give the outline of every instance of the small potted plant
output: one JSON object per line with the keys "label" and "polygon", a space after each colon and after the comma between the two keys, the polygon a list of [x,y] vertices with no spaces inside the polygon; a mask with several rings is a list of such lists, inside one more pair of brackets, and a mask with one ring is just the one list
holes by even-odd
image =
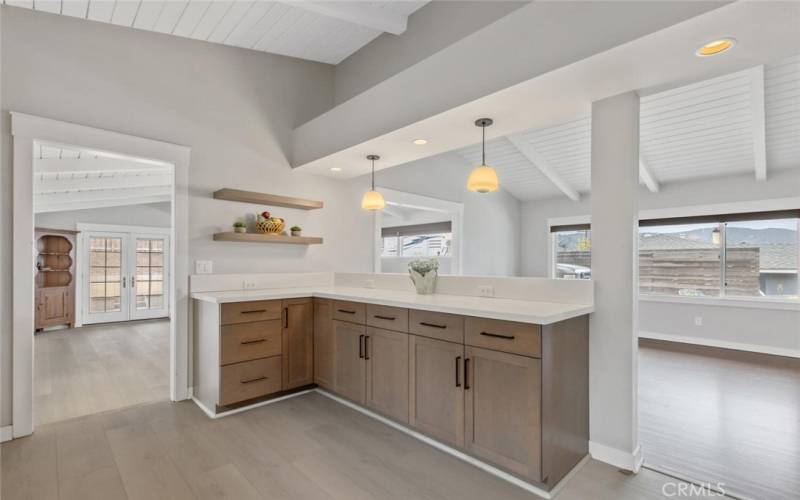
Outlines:
{"label": "small potted plant", "polygon": [[302,228],[299,226],[295,225],[290,228],[291,234],[291,236],[301,236]]}
{"label": "small potted plant", "polygon": [[243,220],[239,219],[233,223],[233,228],[235,233],[246,233],[247,229],[246,224]]}

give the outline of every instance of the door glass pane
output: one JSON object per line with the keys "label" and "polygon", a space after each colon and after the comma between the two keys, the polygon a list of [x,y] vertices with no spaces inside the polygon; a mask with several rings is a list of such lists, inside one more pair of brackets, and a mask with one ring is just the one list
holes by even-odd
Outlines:
{"label": "door glass pane", "polygon": [[639,271],[640,293],[645,294],[676,295],[681,296],[719,296],[721,289],[721,265],[720,225],[716,223],[667,225],[639,227]]}
{"label": "door glass pane", "polygon": [[162,239],[137,238],[136,243],[136,295],[135,306],[137,310],[158,309],[164,307],[163,282],[164,244]]}
{"label": "door glass pane", "polygon": [[117,312],[121,311],[121,238],[91,237],[89,242],[90,256],[89,313]]}
{"label": "door glass pane", "polygon": [[728,296],[780,296],[788,298],[798,297],[798,226],[800,219],[778,219],[735,222],[728,222],[725,229],[726,249],[725,291]]}

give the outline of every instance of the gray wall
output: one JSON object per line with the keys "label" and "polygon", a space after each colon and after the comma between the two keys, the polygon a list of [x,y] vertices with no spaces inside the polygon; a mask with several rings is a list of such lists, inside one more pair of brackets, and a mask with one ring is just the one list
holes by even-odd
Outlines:
{"label": "gray wall", "polygon": [[485,276],[518,276],[520,272],[521,203],[502,188],[498,192],[483,194],[470,192],[465,188],[471,167],[456,153],[446,153],[432,157],[376,172],[376,185],[410,193],[461,203],[464,207],[463,227],[462,266],[464,275]]}
{"label": "gray wall", "polygon": [[76,230],[76,223],[86,223],[137,226],[162,227],[171,227],[171,202],[166,202],[146,204],[110,207],[54,212],[39,213],[35,215],[35,225],[42,228]]}
{"label": "gray wall", "polygon": [[[10,178],[11,170],[9,109],[192,147],[189,180],[189,214],[190,260],[213,259],[215,272],[257,272],[333,270],[364,271],[371,270],[371,247],[351,244],[355,241],[371,241],[371,218],[359,209],[360,193],[353,192],[349,183],[292,172],[287,157],[293,127],[328,109],[333,103],[333,66],[170,36],[3,6],[2,33],[2,138],[4,148],[0,170],[2,178],[2,276],[10,276],[11,222]],[[212,200],[211,193],[224,186],[324,200],[325,209],[310,211],[275,209],[291,224],[299,223],[307,234],[324,236],[325,244],[306,247],[295,245],[262,245],[211,241],[211,233],[228,229],[236,217],[261,208],[253,205]],[[0,309],[2,340],[2,426],[10,421],[10,298],[5,294]]]}
{"label": "gray wall", "polygon": [[[732,342],[771,349],[800,351],[800,311],[782,311],[760,308],[740,309],[728,306],[710,306],[706,304],[683,304],[640,301],[639,324],[640,331],[672,336],[693,337],[700,342],[707,340]],[[768,171],[768,181],[758,183],[752,175],[708,179],[678,184],[665,184],[657,195],[640,187],[639,208],[643,210],[794,197],[800,196],[800,171],[774,171]],[[524,203],[522,207],[522,275],[547,277],[549,263],[548,256],[547,218],[590,215],[590,199],[587,197],[576,203],[564,198]],[[703,316],[703,326],[694,326],[695,316]]]}
{"label": "gray wall", "polygon": [[526,4],[521,1],[435,1],[427,4],[409,17],[407,31],[401,35],[383,34],[336,66],[335,99],[337,104],[345,101],[363,91],[405,69]]}

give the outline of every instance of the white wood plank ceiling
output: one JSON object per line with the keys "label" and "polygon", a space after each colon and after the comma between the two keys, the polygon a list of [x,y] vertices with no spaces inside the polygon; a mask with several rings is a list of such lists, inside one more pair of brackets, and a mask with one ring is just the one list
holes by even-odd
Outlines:
{"label": "white wood plank ceiling", "polygon": [[4,0],[4,4],[57,14],[228,45],[332,64],[337,64],[384,32],[399,34],[405,31],[408,16],[429,2],[416,0],[340,1],[284,0],[278,1],[246,0]]}
{"label": "white wood plank ceiling", "polygon": [[172,167],[162,163],[131,158],[78,148],[68,148],[37,143],[34,160],[34,211],[38,213],[132,205],[170,201],[172,190]]}
{"label": "white wood plank ceiling", "polygon": [[[657,191],[663,183],[683,182],[705,177],[738,175],[752,173],[755,179],[764,179],[773,171],[800,167],[800,55],[788,59],[642,97],[640,124],[640,181],[652,191]],[[565,196],[575,200],[590,191],[591,135],[591,117],[543,129],[525,131],[509,138],[501,137],[487,141],[487,162],[496,167],[503,187],[520,200],[532,200]],[[480,143],[457,151],[472,165],[480,161]]]}

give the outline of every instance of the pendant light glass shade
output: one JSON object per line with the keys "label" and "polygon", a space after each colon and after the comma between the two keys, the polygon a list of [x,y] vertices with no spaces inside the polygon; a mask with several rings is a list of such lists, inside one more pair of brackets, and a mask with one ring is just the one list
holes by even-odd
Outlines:
{"label": "pendant light glass shade", "polygon": [[467,186],[469,191],[481,193],[487,193],[496,191],[499,187],[499,180],[496,171],[492,166],[482,165],[473,169],[469,176]]}
{"label": "pendant light glass shade", "polygon": [[499,180],[496,172],[494,168],[486,164],[485,153],[485,128],[493,123],[493,119],[483,118],[476,121],[475,125],[482,128],[482,161],[481,165],[474,168],[468,177],[467,187],[469,191],[481,193],[487,193],[499,190]]}
{"label": "pendant light glass shade", "polygon": [[372,211],[383,210],[385,207],[385,201],[382,195],[375,190],[374,173],[374,162],[380,158],[378,155],[368,155],[366,158],[372,162],[371,190],[364,194],[361,205],[362,209]]}

